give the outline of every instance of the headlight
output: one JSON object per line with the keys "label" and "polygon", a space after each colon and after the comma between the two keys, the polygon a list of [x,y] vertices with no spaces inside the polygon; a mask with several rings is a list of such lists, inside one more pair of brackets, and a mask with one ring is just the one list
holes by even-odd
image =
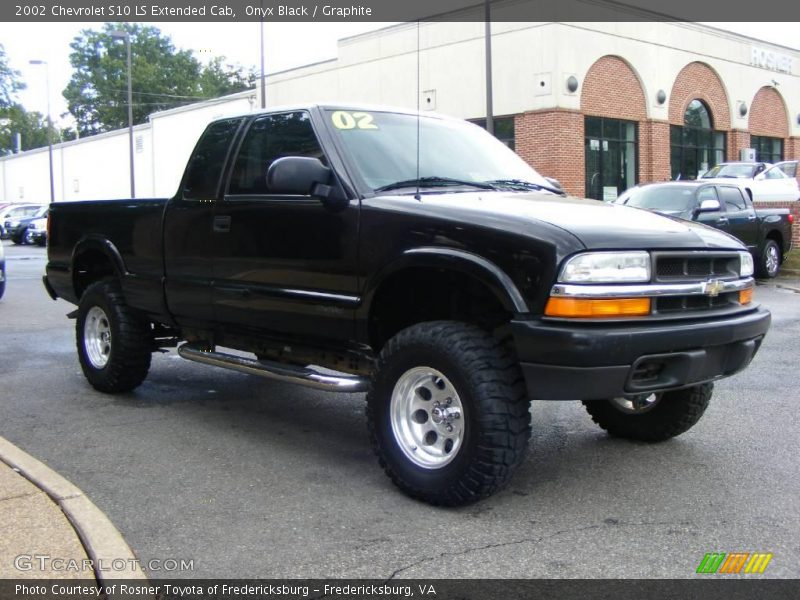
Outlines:
{"label": "headlight", "polygon": [[571,257],[561,269],[561,276],[557,279],[564,283],[638,283],[650,281],[650,254],[642,251],[634,252],[589,252]]}
{"label": "headlight", "polygon": [[577,255],[567,260],[562,268],[559,281],[565,283],[616,283],[649,282],[651,278],[651,263],[649,253],[644,251],[634,251],[632,252],[594,252]]}
{"label": "headlight", "polygon": [[739,252],[740,260],[740,276],[745,277],[752,276],[754,272],[754,264],[752,256],[749,252]]}

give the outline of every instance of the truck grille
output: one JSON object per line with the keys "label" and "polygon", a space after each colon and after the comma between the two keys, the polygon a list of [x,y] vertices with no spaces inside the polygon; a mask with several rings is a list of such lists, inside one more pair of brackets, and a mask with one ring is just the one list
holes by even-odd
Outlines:
{"label": "truck grille", "polygon": [[654,279],[658,282],[689,282],[706,281],[710,279],[735,279],[739,277],[740,259],[737,253],[697,253],[690,254],[670,253],[654,253],[655,268],[654,273]]}
{"label": "truck grille", "polygon": [[704,296],[673,296],[656,298],[654,309],[656,313],[678,313],[686,311],[693,311],[725,308],[739,305],[738,300],[738,292],[733,292],[714,297]]}
{"label": "truck grille", "polygon": [[[688,283],[703,282],[716,279],[723,280],[739,279],[740,261],[739,253],[725,252],[694,252],[690,253],[668,252],[657,252],[653,254],[654,266],[653,282],[674,283]],[[739,306],[739,292],[722,293],[717,296],[695,295],[666,296],[655,298],[653,304],[653,313],[673,315],[712,310],[717,310]]]}

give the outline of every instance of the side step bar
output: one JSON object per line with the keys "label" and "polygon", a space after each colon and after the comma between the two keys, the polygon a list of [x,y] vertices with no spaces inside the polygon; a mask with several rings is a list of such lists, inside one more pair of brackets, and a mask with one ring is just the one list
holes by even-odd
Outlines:
{"label": "side step bar", "polygon": [[324,374],[307,367],[299,367],[263,360],[256,360],[219,352],[205,350],[202,346],[187,343],[178,347],[178,354],[184,359],[276,380],[328,391],[341,392],[366,392],[369,387],[369,379],[353,375],[341,374]]}

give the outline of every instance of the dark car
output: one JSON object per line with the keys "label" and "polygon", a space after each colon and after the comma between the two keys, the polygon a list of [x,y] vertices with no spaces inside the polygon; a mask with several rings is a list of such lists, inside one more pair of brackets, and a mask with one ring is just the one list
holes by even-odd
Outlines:
{"label": "dark car", "polygon": [[16,220],[10,221],[6,221],[6,229],[8,237],[16,244],[20,245],[25,243],[28,226],[34,221],[46,217],[50,207],[46,205],[38,209],[36,213],[30,216]]}
{"label": "dark car", "polygon": [[3,245],[0,240],[0,298],[2,298],[4,294],[6,285],[6,278],[5,259]]}
{"label": "dark car", "polygon": [[11,236],[7,230],[7,226],[34,215],[42,208],[43,204],[23,203],[9,203],[0,207],[0,239],[7,239]]}
{"label": "dark car", "polygon": [[735,237],[745,244],[753,256],[761,277],[775,277],[784,258],[792,246],[792,229],[794,217],[788,209],[771,209],[755,208],[743,184],[739,182],[706,181],[702,180],[646,184],[629,189],[613,202],[633,207],[651,210],[667,215],[698,222],[721,230]]}
{"label": "dark car", "polygon": [[757,352],[770,324],[770,312],[753,301],[753,259],[741,242],[715,229],[641,210],[567,197],[507,147],[479,126],[438,115],[383,108],[313,105],[214,120],[199,139],[174,198],[53,203],[45,284],[49,294],[75,304],[77,355],[89,384],[106,393],[129,392],[145,381],[154,350],[178,345],[178,354],[188,360],[328,391],[365,392],[370,439],[381,465],[395,484],[411,496],[439,505],[460,505],[489,496],[503,486],[526,457],[531,422],[530,399],[582,400],[594,421],[613,435],[648,442],[664,441],[685,432],[699,420],[711,399],[714,381],[743,370]]}

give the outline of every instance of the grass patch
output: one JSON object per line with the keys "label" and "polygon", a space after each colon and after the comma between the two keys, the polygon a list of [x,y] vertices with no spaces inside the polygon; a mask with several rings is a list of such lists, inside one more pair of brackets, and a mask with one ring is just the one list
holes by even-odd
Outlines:
{"label": "grass patch", "polygon": [[781,266],[781,269],[789,269],[793,270],[800,271],[800,249],[792,249],[789,253],[785,255],[784,261]]}
{"label": "grass patch", "polygon": [[796,269],[800,270],[800,249],[794,249],[785,255],[785,259],[782,265],[787,268]]}

